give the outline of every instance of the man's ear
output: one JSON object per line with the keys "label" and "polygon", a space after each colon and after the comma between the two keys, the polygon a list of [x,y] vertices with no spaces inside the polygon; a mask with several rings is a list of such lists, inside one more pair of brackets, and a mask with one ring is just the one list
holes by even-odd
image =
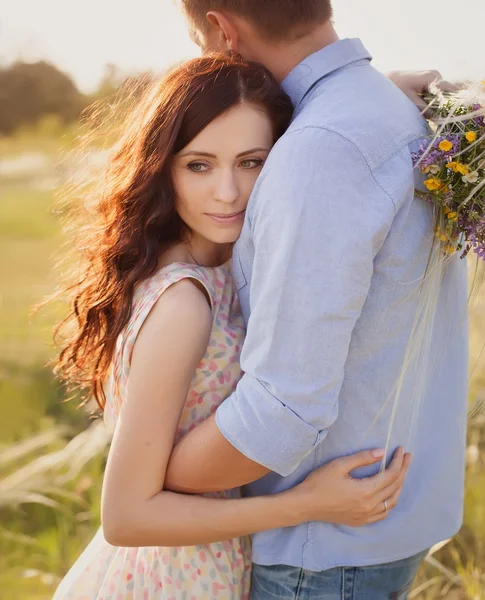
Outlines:
{"label": "man's ear", "polygon": [[239,41],[239,37],[237,29],[232,21],[222,13],[215,11],[211,11],[207,13],[206,17],[209,22],[211,27],[213,30],[211,37],[213,39],[217,39],[217,46],[220,48],[224,48],[228,50],[238,51]]}

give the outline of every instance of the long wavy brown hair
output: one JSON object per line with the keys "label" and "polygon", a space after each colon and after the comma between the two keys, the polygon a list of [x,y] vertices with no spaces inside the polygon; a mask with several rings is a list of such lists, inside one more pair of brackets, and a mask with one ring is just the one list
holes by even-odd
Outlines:
{"label": "long wavy brown hair", "polygon": [[56,364],[56,373],[71,387],[80,388],[94,397],[102,411],[106,400],[103,388],[120,334],[130,320],[134,290],[138,284],[156,272],[161,254],[185,239],[188,230],[176,212],[176,200],[171,174],[172,158],[217,117],[242,102],[250,102],[263,107],[272,121],[275,141],[285,132],[292,115],[292,105],[269,71],[259,64],[248,62],[234,54],[213,54],[192,60],[176,68],[149,89],[126,121],[120,141],[111,158],[95,194],[94,208],[90,207],[90,222],[83,229],[80,241],[80,260],[76,261],[76,272],[66,290],[70,308],[67,316],[56,329],[56,339],[62,336],[61,351]]}

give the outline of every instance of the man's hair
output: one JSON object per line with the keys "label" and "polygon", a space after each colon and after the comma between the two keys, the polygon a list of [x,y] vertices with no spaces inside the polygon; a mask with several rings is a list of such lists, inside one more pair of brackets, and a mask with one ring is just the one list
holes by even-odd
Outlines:
{"label": "man's hair", "polygon": [[251,23],[260,34],[274,41],[280,41],[286,39],[296,39],[305,35],[316,25],[326,22],[332,17],[332,11],[331,0],[181,0],[187,13],[199,27],[206,28],[206,14],[210,11],[226,11],[235,14]]}

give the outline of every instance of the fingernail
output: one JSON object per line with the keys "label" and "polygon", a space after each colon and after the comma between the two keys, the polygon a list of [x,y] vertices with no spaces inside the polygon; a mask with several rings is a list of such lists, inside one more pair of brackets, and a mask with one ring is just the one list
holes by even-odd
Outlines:
{"label": "fingernail", "polygon": [[383,458],[385,453],[385,450],[383,449],[377,449],[372,451],[372,455],[376,458]]}

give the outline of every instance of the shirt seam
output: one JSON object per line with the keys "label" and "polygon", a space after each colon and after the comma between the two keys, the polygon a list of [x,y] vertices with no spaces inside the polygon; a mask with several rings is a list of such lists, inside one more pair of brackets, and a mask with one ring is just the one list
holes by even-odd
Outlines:
{"label": "shirt seam", "polygon": [[310,100],[309,96],[314,90],[319,88],[323,80],[336,74],[348,68],[367,67],[370,65],[371,58],[368,56],[362,56],[353,59],[322,74],[312,83],[308,85],[308,88],[302,93],[301,98],[294,102],[294,106],[295,110],[301,108],[303,109],[302,105],[305,100]]}
{"label": "shirt seam", "polygon": [[[367,159],[359,147],[350,139],[338,131],[330,127],[326,127],[317,125],[306,125],[297,129],[293,129],[286,134],[289,135],[311,129],[316,129],[334,134],[351,145],[358,153],[362,158],[366,165],[375,183],[392,203],[394,210],[395,217],[398,211],[396,202],[386,189],[380,184],[376,177],[374,172]],[[407,137],[405,141],[403,141],[402,145],[383,159],[376,168],[380,168],[385,163],[400,152],[413,141],[417,139],[414,134]]]}

